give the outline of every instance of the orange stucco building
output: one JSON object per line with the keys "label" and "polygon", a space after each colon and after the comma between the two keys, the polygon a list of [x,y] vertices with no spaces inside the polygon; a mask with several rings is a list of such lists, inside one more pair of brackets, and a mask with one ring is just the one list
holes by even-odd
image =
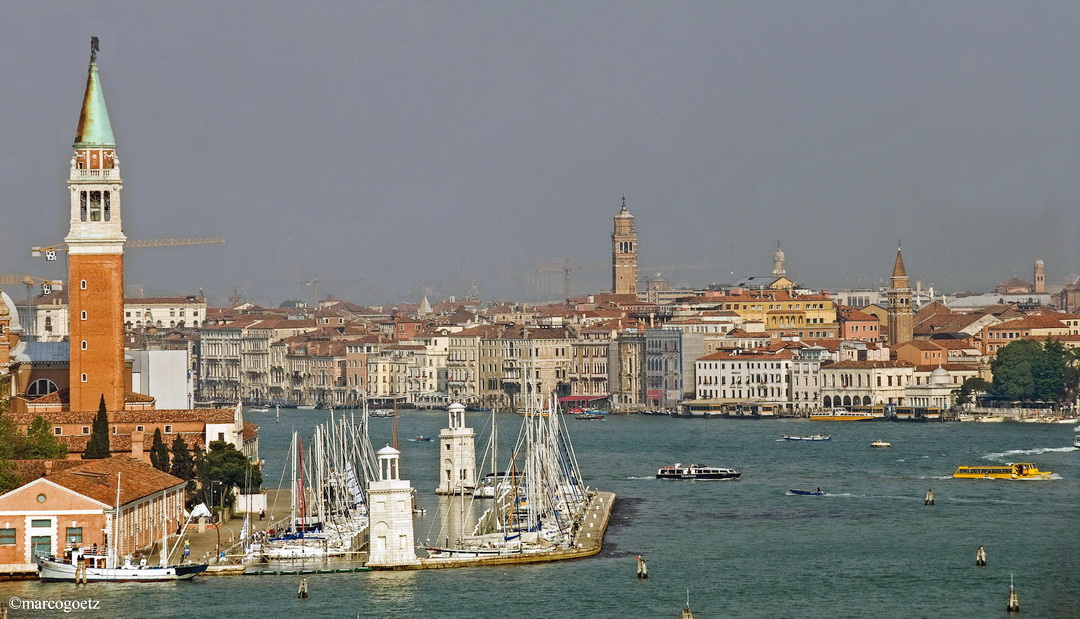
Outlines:
{"label": "orange stucco building", "polygon": [[44,466],[44,475],[28,480],[18,488],[0,496],[0,576],[36,573],[36,558],[45,554],[60,555],[73,545],[89,548],[96,547],[101,554],[112,544],[118,557],[124,557],[140,550],[159,550],[163,538],[168,544],[184,521],[184,493],[186,482],[123,454],[52,472]]}

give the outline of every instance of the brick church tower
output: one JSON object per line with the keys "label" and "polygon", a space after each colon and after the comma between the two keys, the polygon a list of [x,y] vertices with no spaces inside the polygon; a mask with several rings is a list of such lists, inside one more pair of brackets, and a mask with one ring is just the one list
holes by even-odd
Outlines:
{"label": "brick church tower", "polygon": [[96,411],[103,395],[108,410],[124,410],[126,394],[123,328],[123,247],[126,240],[121,227],[121,180],[115,140],[106,106],[96,60],[98,42],[96,37],[92,38],[88,78],[74,142],[68,185],[70,196],[70,228],[65,240],[69,253],[69,296],[70,330],[69,411]]}
{"label": "brick church tower", "polygon": [[896,257],[887,294],[888,306],[887,310],[888,322],[888,345],[895,350],[898,345],[913,340],[913,324],[914,316],[912,304],[912,292],[910,286],[910,279],[907,275],[899,246]]}
{"label": "brick church tower", "polygon": [[1036,294],[1045,294],[1045,264],[1043,260],[1039,259],[1034,262],[1033,277],[1034,281],[1033,283],[1032,292]]}
{"label": "brick church tower", "polygon": [[636,295],[637,291],[638,268],[637,257],[637,238],[634,226],[634,217],[626,210],[625,197],[623,197],[621,210],[614,218],[614,228],[612,236],[612,292],[616,294],[629,294]]}

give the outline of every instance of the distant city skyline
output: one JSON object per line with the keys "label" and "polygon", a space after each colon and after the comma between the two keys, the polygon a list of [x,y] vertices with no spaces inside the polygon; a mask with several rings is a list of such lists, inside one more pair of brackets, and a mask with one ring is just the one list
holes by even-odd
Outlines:
{"label": "distant city skyline", "polygon": [[[1035,259],[1044,259],[1050,291],[1080,276],[1080,151],[1078,6],[1072,4],[835,2],[826,4],[476,3],[451,4],[318,3],[301,12],[285,1],[246,7],[197,2],[165,7],[114,2],[66,3],[48,1],[0,8],[0,66],[8,91],[0,161],[0,272],[67,280],[65,262],[30,257],[30,247],[61,243],[69,222],[66,178],[92,34],[101,38],[99,66],[124,172],[124,232],[129,239],[222,236],[225,245],[134,249],[126,254],[126,285],[152,295],[205,294],[220,305],[235,287],[247,301],[272,305],[316,292],[367,305],[466,296],[474,285],[483,300],[554,301],[562,296],[562,263],[570,258],[572,294],[610,290],[610,234],[623,195],[636,223],[641,283],[659,270],[675,285],[702,286],[770,273],[778,238],[785,253],[788,277],[809,288],[875,287],[887,283],[899,239],[910,279],[943,292],[985,292],[1014,276],[1030,282]],[[21,285],[3,289],[17,301],[26,295]]]}

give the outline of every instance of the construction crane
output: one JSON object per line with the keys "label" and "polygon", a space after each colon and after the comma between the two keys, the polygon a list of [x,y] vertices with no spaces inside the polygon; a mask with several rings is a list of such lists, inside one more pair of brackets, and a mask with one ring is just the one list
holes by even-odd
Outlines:
{"label": "construction crane", "polygon": [[[125,248],[160,247],[224,243],[225,239],[218,237],[205,237],[201,238],[159,239],[137,240],[129,240],[124,243]],[[68,251],[65,243],[44,247],[32,247],[32,257],[40,257],[43,253],[48,261],[56,261],[58,251]]]}
{"label": "construction crane", "polygon": [[571,266],[570,257],[564,257],[562,263],[540,264],[536,267],[536,273],[543,273],[563,271],[563,290],[565,299],[570,299],[571,280],[570,271],[598,268],[610,267],[610,264],[593,264],[587,265]]}
{"label": "construction crane", "polygon": [[0,286],[5,285],[21,284],[26,286],[28,290],[37,284],[41,285],[43,294],[48,294],[54,290],[62,290],[63,286],[63,281],[40,278],[35,276],[27,275],[0,275]]}
{"label": "construction crane", "polygon": [[311,295],[312,301],[311,306],[313,309],[317,308],[318,296],[318,284],[321,282],[325,283],[352,282],[366,281],[364,278],[339,278],[337,279],[321,279],[303,280],[299,282],[302,285],[306,285],[311,287]]}

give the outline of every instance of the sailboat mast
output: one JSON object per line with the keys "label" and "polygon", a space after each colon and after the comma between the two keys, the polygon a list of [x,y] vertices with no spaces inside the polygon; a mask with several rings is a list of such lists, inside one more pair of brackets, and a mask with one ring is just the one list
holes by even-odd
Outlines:
{"label": "sailboat mast", "polygon": [[395,449],[399,449],[398,434],[398,421],[397,400],[395,395],[394,399],[393,410],[392,439],[392,447]]}
{"label": "sailboat mast", "polygon": [[[300,477],[299,480],[299,493],[300,497],[299,501],[301,524],[302,529],[306,529],[306,494],[303,455],[303,448],[302,437],[297,437],[297,454]],[[303,543],[303,534],[301,538]]]}
{"label": "sailboat mast", "polygon": [[291,445],[290,454],[292,472],[291,479],[292,496],[291,505],[291,522],[295,532],[297,524],[296,515],[296,509],[298,498],[298,487],[297,464],[296,451],[297,453],[297,434],[294,429]]}
{"label": "sailboat mast", "polygon": [[121,473],[118,470],[117,475],[116,504],[114,516],[113,529],[114,529],[109,551],[109,567],[114,568],[117,566],[119,553],[119,541],[118,537],[119,533],[120,501]]}

